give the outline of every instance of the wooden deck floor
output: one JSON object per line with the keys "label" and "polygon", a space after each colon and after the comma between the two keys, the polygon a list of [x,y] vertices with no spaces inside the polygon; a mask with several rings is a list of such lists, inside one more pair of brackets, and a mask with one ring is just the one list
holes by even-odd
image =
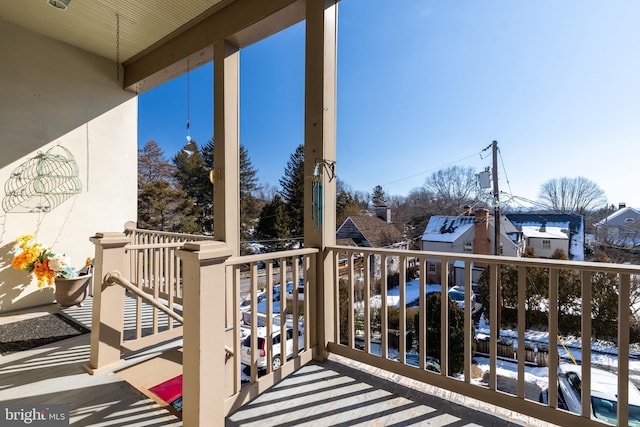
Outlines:
{"label": "wooden deck floor", "polygon": [[[402,384],[406,379],[368,367],[364,367],[355,362],[332,355],[329,360],[321,364],[312,363],[305,366],[230,416],[225,424],[229,427],[242,426],[296,426],[300,425],[317,426],[448,426],[452,427],[493,426],[521,426],[537,424],[536,420],[520,419],[520,415],[502,413],[503,418],[462,404],[466,399],[456,403],[454,398],[447,400],[430,394],[418,387],[412,387]],[[489,412],[498,409],[489,405],[484,405]]]}
{"label": "wooden deck floor", "polygon": [[[229,416],[226,421],[226,426],[292,426],[296,425],[335,426],[369,425],[390,426],[422,425],[459,427],[464,426],[490,426],[545,425],[488,405],[474,407],[467,401],[436,397],[427,386],[413,384],[394,375],[378,371],[350,360],[334,356],[323,364],[313,363],[305,366],[244,407]],[[157,426],[182,425],[181,421],[112,372],[89,376],[81,367],[89,358],[90,335],[86,334],[29,350],[0,356],[0,403],[69,404],[70,424],[81,426]],[[66,314],[85,324],[90,318],[90,300],[84,307],[66,310]],[[0,315],[0,322],[11,320]]]}
{"label": "wooden deck floor", "polygon": [[[83,369],[83,364],[89,361],[90,347],[90,334],[85,334],[29,350],[21,351],[0,356],[0,401],[4,404],[67,404],[69,409],[70,425],[85,426],[182,426],[181,421],[132,386],[115,373],[107,372],[97,375],[90,375]],[[23,320],[30,317],[51,313],[60,313],[58,307],[53,304],[17,313],[11,313],[0,316],[0,323]],[[88,298],[83,306],[66,309],[61,312],[89,329],[91,325],[91,298]],[[137,359],[148,358],[150,354],[140,354]],[[135,363],[136,359],[132,358],[127,363]]]}

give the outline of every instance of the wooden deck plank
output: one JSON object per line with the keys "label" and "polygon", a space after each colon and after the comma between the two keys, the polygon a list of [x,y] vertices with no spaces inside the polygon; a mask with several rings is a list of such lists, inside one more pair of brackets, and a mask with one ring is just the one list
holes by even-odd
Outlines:
{"label": "wooden deck plank", "polygon": [[420,425],[441,426],[517,426],[517,422],[500,418],[485,412],[430,395],[415,389],[398,384],[391,377],[387,378],[379,371],[375,375],[338,362],[338,357],[320,364],[313,362],[303,367],[248,404],[229,416],[226,423],[227,427],[244,426],[291,426],[296,425],[335,426],[373,425],[396,426]]}
{"label": "wooden deck plank", "polygon": [[6,404],[65,404],[69,405],[70,425],[86,425],[117,426],[182,425],[175,417],[138,391],[117,375],[110,373],[89,376],[81,365],[89,360],[90,336],[86,334],[37,348],[5,355],[0,358],[0,401]]}
{"label": "wooden deck plank", "polygon": [[[300,425],[329,426],[379,425],[394,426],[419,425],[460,427],[465,426],[516,426],[523,422],[497,417],[488,409],[484,411],[465,403],[470,399],[458,402],[443,399],[430,392],[426,385],[421,388],[394,375],[333,355],[323,364],[311,362],[226,418],[226,426],[287,426]],[[81,366],[88,361],[90,336],[86,334],[37,348],[0,357],[0,403],[63,403],[69,405],[71,425],[122,426],[151,426],[182,425],[181,421],[133,387],[116,373],[108,372],[97,375],[88,375]],[[90,325],[92,300],[88,299],[83,306],[64,310],[65,314],[82,324]]]}

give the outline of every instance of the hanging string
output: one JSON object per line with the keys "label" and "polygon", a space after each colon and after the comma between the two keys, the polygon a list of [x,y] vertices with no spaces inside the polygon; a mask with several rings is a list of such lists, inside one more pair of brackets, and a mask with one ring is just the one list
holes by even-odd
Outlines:
{"label": "hanging string", "polygon": [[187,134],[186,138],[188,142],[191,142],[190,131],[190,73],[189,58],[187,58],[187,121],[186,126]]}
{"label": "hanging string", "polygon": [[120,81],[120,18],[118,13],[116,13],[116,79],[119,84]]}

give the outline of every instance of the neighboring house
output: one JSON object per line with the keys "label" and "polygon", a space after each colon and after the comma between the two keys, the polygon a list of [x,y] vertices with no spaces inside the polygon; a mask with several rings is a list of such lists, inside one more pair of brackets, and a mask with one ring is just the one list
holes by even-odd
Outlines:
{"label": "neighboring house", "polygon": [[568,230],[558,227],[547,227],[545,224],[540,226],[521,226],[523,235],[526,241],[526,246],[534,248],[538,257],[543,258],[550,258],[557,249],[561,249],[568,257],[569,251],[569,239]]}
{"label": "neighboring house", "polygon": [[[338,245],[354,246],[372,248],[408,249],[408,243],[403,235],[395,226],[391,221],[391,213],[389,208],[381,207],[376,210],[376,216],[369,216],[361,215],[348,217],[338,229],[336,233],[336,240]],[[376,256],[370,267],[374,277],[379,277],[381,273],[380,264],[380,257]],[[397,257],[388,257],[387,262],[387,267],[391,273],[398,271],[399,263]]]}
{"label": "neighboring house", "polygon": [[599,222],[595,224],[596,232],[596,241],[602,243],[607,243],[612,245],[629,247],[640,246],[640,211],[633,208],[628,207],[624,204],[620,204],[618,210]]}
{"label": "neighboring house", "polygon": [[[473,213],[469,210],[462,216],[431,216],[421,240],[421,249],[425,251],[493,255],[494,251],[495,232],[494,217],[489,215],[489,209],[478,209]],[[502,215],[500,225],[500,255],[519,257],[524,252],[524,244],[521,233],[512,225],[506,217]],[[427,283],[442,283],[442,278],[441,266],[435,262],[428,262],[427,271]],[[450,284],[461,285],[463,280],[462,273],[465,265],[460,261],[456,261],[450,267]],[[476,283],[483,268],[474,268],[472,280]]]}
{"label": "neighboring house", "polygon": [[506,215],[510,222],[525,236],[525,245],[534,247],[538,256],[542,258],[549,258],[558,247],[564,250],[570,260],[579,261],[584,261],[585,231],[583,215],[547,213],[511,213]]}

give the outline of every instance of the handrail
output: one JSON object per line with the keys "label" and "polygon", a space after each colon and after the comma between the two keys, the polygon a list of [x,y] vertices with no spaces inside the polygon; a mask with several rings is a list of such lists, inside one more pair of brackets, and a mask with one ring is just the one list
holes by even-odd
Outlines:
{"label": "handrail", "polygon": [[260,254],[231,257],[227,259],[226,264],[228,266],[248,263],[260,261],[267,261],[279,259],[313,254],[319,252],[320,250],[316,248],[304,248],[302,249],[273,252]]}
{"label": "handrail", "polygon": [[183,240],[216,240],[213,236],[202,235],[198,234],[191,234],[181,233],[169,232],[154,230],[135,228],[125,228],[125,233],[134,233],[142,235],[153,235],[167,237],[174,237],[179,238]]}
{"label": "handrail", "polygon": [[421,258],[430,258],[444,260],[459,260],[479,263],[513,265],[519,265],[530,267],[569,269],[577,269],[589,271],[597,271],[611,273],[619,273],[638,274],[638,265],[630,264],[622,264],[581,261],[561,260],[542,258],[534,258],[512,257],[500,255],[485,255],[465,253],[441,252],[393,249],[331,245],[326,248],[338,252],[356,252],[368,254],[378,254],[383,253],[389,256],[413,256]]}
{"label": "handrail", "polygon": [[175,241],[177,242],[157,243],[133,244],[127,244],[126,249],[130,251],[137,250],[151,249],[172,248],[180,248],[187,242],[183,241],[179,241],[181,242]]}
{"label": "handrail", "polygon": [[181,323],[184,323],[183,317],[173,311],[153,298],[153,297],[138,288],[138,287],[122,276],[120,272],[115,271],[106,274],[105,276],[104,283],[108,285],[112,285],[116,284],[121,286],[147,301],[156,308],[162,311],[169,316]]}
{"label": "handrail", "polygon": [[[160,303],[151,296],[141,290],[128,280],[121,275],[121,273],[115,271],[106,274],[105,276],[104,283],[108,285],[112,285],[116,284],[121,286],[147,301],[152,305],[174,319],[181,323],[184,323],[183,317],[176,313],[172,310]],[[234,355],[233,349],[227,345],[225,345],[225,352],[230,356]]]}

